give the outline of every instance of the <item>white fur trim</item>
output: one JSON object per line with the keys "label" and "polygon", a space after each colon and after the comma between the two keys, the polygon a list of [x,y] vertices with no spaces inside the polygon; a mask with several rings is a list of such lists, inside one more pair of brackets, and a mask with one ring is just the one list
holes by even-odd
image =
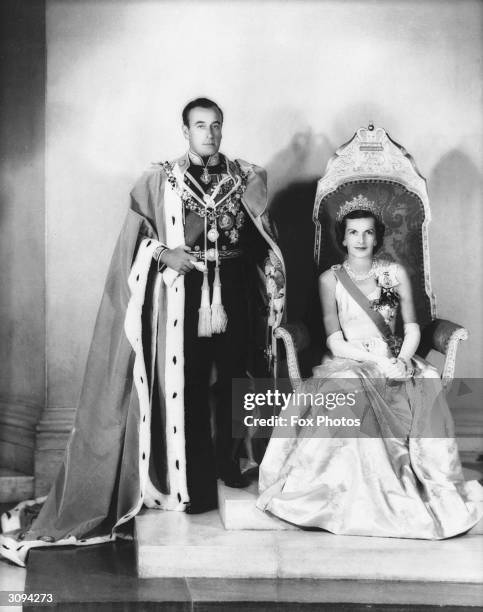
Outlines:
{"label": "white fur trim", "polygon": [[20,514],[23,509],[29,506],[42,503],[46,500],[47,496],[42,496],[34,499],[22,501],[13,508],[3,513],[0,520],[2,532],[6,533],[17,530],[21,528],[20,518]]}
{"label": "white fur trim", "polygon": [[114,540],[118,537],[125,537],[124,535],[118,534],[112,534],[83,539],[78,539],[74,536],[70,536],[54,542],[46,542],[42,540],[18,540],[14,537],[8,534],[21,529],[20,518],[21,511],[25,508],[32,505],[44,503],[48,496],[43,496],[31,500],[27,500],[20,503],[12,509],[2,515],[1,519],[2,533],[0,535],[0,555],[20,566],[25,567],[25,563],[29,550],[33,548],[70,545],[76,545],[80,546],[101,543]]}
{"label": "white fur trim", "polygon": [[[142,310],[144,302],[147,281],[150,268],[153,263],[153,253],[160,244],[157,240],[150,239],[144,239],[139,248],[128,279],[131,295],[126,312],[124,328],[127,337],[135,353],[135,359],[133,369],[133,377],[139,400],[139,449],[138,464],[140,487],[140,495],[134,507],[116,522],[114,529],[129,520],[139,512],[142,506],[146,491],[153,489],[148,476],[151,442],[150,428],[151,424],[151,395],[152,387],[147,374],[142,343]],[[159,300],[159,282],[156,282],[153,298],[155,306]],[[154,339],[156,336],[157,326],[153,328]],[[157,497],[163,497],[159,491]]]}
{"label": "white fur trim", "polygon": [[[167,479],[169,487],[169,494],[163,494],[156,489],[150,480],[148,472],[149,464],[151,416],[151,390],[148,384],[142,347],[141,316],[148,273],[152,262],[152,253],[161,244],[154,240],[145,239],[141,244],[129,278],[129,283],[132,293],[126,314],[125,327],[126,334],[136,353],[134,368],[134,379],[139,398],[140,408],[140,430],[139,459],[141,498],[133,509],[118,521],[116,527],[132,517],[138,512],[143,502],[147,507],[183,511],[189,499],[187,490],[184,421],[184,354],[183,350],[184,338],[184,277],[169,269],[163,273],[163,279],[166,284],[167,300],[165,357],[165,395],[166,411]],[[166,247],[171,248],[184,244],[183,206],[179,196],[167,182],[164,193],[164,207],[166,234]],[[153,333],[155,343],[157,334],[157,311],[159,299],[159,284],[158,279],[155,284]],[[179,169],[175,166],[175,173],[179,173]]]}
{"label": "white fur trim", "polygon": [[35,540],[25,541],[17,540],[7,534],[0,534],[0,555],[20,566],[25,568],[25,563],[29,550],[33,548],[63,546],[69,545],[84,546],[112,541],[122,536],[113,533],[113,534],[85,539],[80,540],[73,536],[54,542],[46,542],[42,540]]}
{"label": "white fur trim", "polygon": [[[189,500],[186,477],[186,462],[184,418],[184,276],[173,273],[177,276],[167,284],[165,277],[175,271],[166,271],[163,277],[166,284],[167,302],[165,357],[165,383],[167,461],[170,496],[165,502],[167,509],[184,510],[186,504]],[[182,201],[180,197],[167,181],[164,192],[164,209],[167,247],[172,248],[185,244]],[[174,170],[177,180],[182,182],[183,178],[176,164]]]}
{"label": "white fur trim", "polygon": [[[152,257],[155,249],[162,244],[152,239],[143,239],[128,279],[131,295],[127,309],[124,324],[125,333],[135,353],[133,376],[139,400],[140,415],[139,424],[139,456],[138,463],[140,487],[140,496],[134,507],[116,522],[110,535],[81,539],[71,536],[54,542],[18,540],[6,533],[20,529],[20,512],[24,507],[45,501],[46,497],[24,501],[3,515],[1,520],[3,532],[0,536],[0,555],[24,568],[28,552],[31,548],[71,545],[88,545],[112,541],[125,536],[115,533],[116,527],[128,521],[138,513],[144,500],[147,506],[165,509],[184,510],[189,499],[187,493],[184,424],[184,365],[183,342],[184,304],[184,279],[179,275],[168,289],[168,308],[166,352],[166,435],[168,450],[168,479],[171,494],[163,495],[152,484],[148,476],[150,449],[151,403],[152,388],[147,375],[142,346],[142,313],[149,270],[153,262]],[[167,231],[168,244],[184,244],[184,233],[181,202],[178,197],[176,223],[181,230],[181,239],[171,231]],[[154,290],[153,337],[156,344],[160,281],[157,277]],[[173,198],[171,209],[177,205]],[[176,355],[176,364],[171,358]]]}
{"label": "white fur trim", "polygon": [[[166,269],[162,274],[163,280],[168,287],[171,287],[177,279],[179,275],[174,269],[170,268],[166,268]],[[180,245],[175,245],[178,246]]]}
{"label": "white fur trim", "polygon": [[[149,270],[153,262],[152,255],[160,243],[152,239],[146,239],[142,242],[128,280],[131,291],[131,297],[127,308],[124,326],[125,333],[135,353],[133,376],[139,400],[140,413],[139,434],[139,458],[138,463],[140,486],[140,496],[134,507],[116,522],[110,535],[78,539],[73,535],[54,542],[46,542],[42,540],[29,541],[31,540],[20,541],[7,533],[20,529],[20,512],[24,507],[45,501],[46,497],[24,501],[2,516],[2,529],[4,533],[0,534],[0,555],[23,567],[29,550],[33,548],[70,545],[91,545],[115,540],[118,536],[114,531],[117,527],[134,517],[141,509],[146,489],[156,497],[161,497],[151,484],[148,475],[150,443],[151,398],[142,345],[142,325],[141,316]],[[157,281],[153,298],[156,305],[159,300],[159,283]]]}

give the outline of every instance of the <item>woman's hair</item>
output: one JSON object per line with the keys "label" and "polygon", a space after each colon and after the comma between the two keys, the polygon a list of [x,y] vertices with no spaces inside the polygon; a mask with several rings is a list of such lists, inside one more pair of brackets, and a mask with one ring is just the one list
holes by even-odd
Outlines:
{"label": "woman's hair", "polygon": [[339,249],[347,254],[347,249],[343,244],[346,228],[346,219],[370,218],[374,219],[376,239],[376,244],[373,252],[375,253],[382,247],[385,230],[385,226],[378,216],[367,210],[353,210],[343,217],[341,221],[335,223],[335,231],[336,243]]}

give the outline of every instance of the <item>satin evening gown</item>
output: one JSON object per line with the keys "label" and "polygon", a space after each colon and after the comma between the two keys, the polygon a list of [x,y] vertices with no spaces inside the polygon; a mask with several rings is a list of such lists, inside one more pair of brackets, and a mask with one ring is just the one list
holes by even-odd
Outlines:
{"label": "satin evening gown", "polygon": [[[283,416],[300,415],[314,419],[315,426],[279,426],[275,428],[260,469],[258,507],[286,521],[305,528],[320,528],[336,534],[406,538],[441,539],[465,532],[475,525],[483,514],[483,487],[476,481],[465,482],[454,436],[454,427],[437,371],[418,356],[413,359],[416,374],[407,381],[389,381],[374,363],[329,357],[314,369],[313,377],[303,382],[297,392],[316,394],[353,391],[358,399],[356,408],[345,406],[329,410],[324,406],[292,404]],[[340,323],[345,339],[359,347],[389,356],[389,350],[379,330],[341,283],[337,280],[336,297]],[[357,428],[317,425],[317,417],[325,416],[330,419],[360,416],[361,425]],[[393,325],[394,313],[387,311],[384,318]],[[369,299],[377,299],[379,286]]]}

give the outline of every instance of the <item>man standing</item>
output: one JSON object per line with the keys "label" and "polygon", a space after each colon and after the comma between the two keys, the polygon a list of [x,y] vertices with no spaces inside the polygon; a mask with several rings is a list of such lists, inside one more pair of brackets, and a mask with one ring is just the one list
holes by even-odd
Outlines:
{"label": "man standing", "polygon": [[[184,243],[173,248],[159,247],[154,254],[160,269],[166,266],[184,277],[184,401],[187,487],[190,501],[185,511],[196,514],[217,506],[216,478],[218,474],[228,486],[242,487],[248,484],[240,470],[237,452],[240,441],[232,440],[231,386],[233,378],[245,378],[250,354],[255,348],[254,330],[250,324],[256,306],[253,295],[256,291],[256,265],[264,262],[267,257],[267,247],[277,247],[259,221],[266,204],[266,189],[265,174],[262,169],[243,162],[233,162],[219,152],[222,136],[223,114],[218,105],[204,97],[189,102],[182,114],[184,135],[189,144],[188,152],[176,162],[161,165],[168,182],[177,191],[182,204],[184,219]],[[216,370],[215,401],[215,426],[216,452],[213,447],[209,395],[213,366]]]}
{"label": "man standing", "polygon": [[[30,547],[98,542],[113,539],[143,506],[196,513],[217,507],[216,482],[218,474],[229,486],[245,486],[231,432],[231,379],[245,376],[256,346],[256,334],[277,327],[283,316],[284,292],[284,268],[281,254],[272,237],[266,215],[266,183],[264,170],[240,160],[232,161],[219,152],[224,114],[215,103],[202,97],[188,104],[183,112],[183,131],[190,148],[176,161],[157,164],[138,181],[132,191],[130,207],[112,258],[96,323],[75,422],[61,469],[44,504],[22,503],[3,520],[2,554],[22,565]],[[216,456],[213,444],[208,401],[213,365],[216,369]],[[270,333],[263,338],[270,344]]]}

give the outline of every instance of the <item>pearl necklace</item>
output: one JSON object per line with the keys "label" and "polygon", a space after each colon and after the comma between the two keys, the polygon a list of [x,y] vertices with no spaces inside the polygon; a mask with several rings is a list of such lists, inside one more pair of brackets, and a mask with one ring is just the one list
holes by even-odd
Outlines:
{"label": "pearl necklace", "polygon": [[360,275],[353,271],[347,259],[343,262],[343,266],[350,278],[355,282],[361,282],[370,278],[376,276],[375,269],[375,261],[373,258],[370,270],[366,273]]}

